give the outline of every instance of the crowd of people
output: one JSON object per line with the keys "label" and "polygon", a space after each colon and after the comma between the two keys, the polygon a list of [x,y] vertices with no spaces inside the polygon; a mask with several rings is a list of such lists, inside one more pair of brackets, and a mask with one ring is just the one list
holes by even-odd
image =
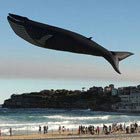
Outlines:
{"label": "crowd of people", "polygon": [[96,128],[92,125],[91,125],[87,127],[88,126],[81,126],[83,125],[79,126],[78,131],[79,136],[81,134],[90,134],[94,135],[95,133],[99,135],[100,131],[100,127],[98,125]]}
{"label": "crowd of people", "polygon": [[125,124],[121,124],[113,123],[113,124],[108,126],[104,125],[103,126],[103,133],[105,134],[118,133],[118,132],[123,133],[129,134],[132,133],[138,133],[139,131],[139,127],[137,123],[133,123],[128,126],[129,125],[126,126]]}
{"label": "crowd of people", "polygon": [[[103,134],[107,135],[117,133],[124,133],[128,134],[132,133],[136,133],[140,132],[139,129],[140,128],[137,123],[133,123],[128,126],[128,125],[126,126],[125,124],[121,124],[113,123],[113,124],[108,126],[104,124],[103,125],[102,127],[91,125],[88,126],[80,125],[78,128],[77,134],[79,135],[86,134],[96,135]],[[70,129],[65,127],[66,126],[61,126],[59,125],[58,129],[58,133],[60,134],[64,134],[66,132],[70,132],[75,130],[72,129],[71,131]],[[48,126],[44,126],[43,128],[43,132],[44,134],[48,133]],[[41,133],[41,126],[39,126],[39,133]]]}
{"label": "crowd of people", "polygon": [[98,134],[96,135],[103,134],[107,134],[105,135],[121,132],[119,133],[124,133],[128,134],[132,133],[136,133],[140,132],[139,129],[139,127],[137,123],[133,123],[129,125],[131,126],[126,126],[125,124],[121,124],[113,123],[113,124],[108,126],[104,124],[103,123],[103,127],[96,126],[96,127],[92,125],[88,126],[89,127],[80,125],[78,129],[78,134],[93,134],[91,135]]}
{"label": "crowd of people", "polygon": [[[48,133],[48,124],[47,126],[43,126],[43,133],[46,134]],[[39,124],[39,134],[41,134],[42,130],[42,128]]]}
{"label": "crowd of people", "polygon": [[[67,134],[65,133],[69,134],[72,133],[70,134],[84,135],[88,134],[93,135],[105,134],[106,135],[118,133],[122,133],[125,134],[123,133],[129,134],[136,133],[140,133],[140,127],[137,123],[133,123],[129,125],[124,124],[120,124],[114,123],[111,125],[105,125],[104,123],[102,127],[91,125],[88,126],[80,125],[77,130],[73,129],[66,128],[65,126],[61,126],[61,125],[58,126],[58,130],[53,131],[56,132],[58,131],[58,134]],[[40,126],[39,124],[39,128],[38,130],[39,134],[45,134],[50,133],[48,125]],[[12,128],[10,128],[9,131],[9,135],[11,136],[13,135]],[[0,131],[0,136],[1,134],[1,129]],[[76,133],[73,133],[74,132]]]}

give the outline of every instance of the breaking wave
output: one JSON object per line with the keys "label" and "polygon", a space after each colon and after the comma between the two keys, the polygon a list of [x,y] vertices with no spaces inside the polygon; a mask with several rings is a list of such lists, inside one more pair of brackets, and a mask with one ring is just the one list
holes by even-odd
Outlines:
{"label": "breaking wave", "polygon": [[95,116],[91,117],[87,116],[83,117],[77,116],[79,117],[75,117],[71,116],[72,117],[67,116],[55,115],[53,116],[43,116],[50,119],[54,119],[67,120],[108,120],[110,117],[110,115],[102,116],[97,116],[93,117]]}

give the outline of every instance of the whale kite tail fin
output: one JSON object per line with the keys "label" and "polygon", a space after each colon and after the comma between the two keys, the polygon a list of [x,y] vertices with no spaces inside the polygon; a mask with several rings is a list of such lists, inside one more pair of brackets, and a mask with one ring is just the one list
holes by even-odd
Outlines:
{"label": "whale kite tail fin", "polygon": [[119,70],[119,61],[120,61],[134,54],[130,52],[119,52],[111,51],[111,52],[113,56],[113,66],[112,64],[113,67],[116,71],[117,72],[120,74],[121,74]]}

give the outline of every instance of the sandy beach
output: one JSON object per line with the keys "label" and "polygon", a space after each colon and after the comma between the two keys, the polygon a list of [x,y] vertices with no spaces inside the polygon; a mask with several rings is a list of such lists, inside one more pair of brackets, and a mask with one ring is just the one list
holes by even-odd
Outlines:
{"label": "sandy beach", "polygon": [[28,140],[26,139],[31,140],[37,140],[41,139],[44,140],[48,139],[50,140],[61,139],[59,140],[63,139],[63,140],[67,139],[71,140],[75,139],[80,140],[82,140],[80,139],[85,140],[83,139],[88,140],[86,139],[90,140],[94,139],[94,140],[98,139],[103,140],[140,140],[140,135],[139,133],[129,134],[120,133],[107,135],[101,134],[100,135],[94,134],[96,135],[84,134],[78,135],[76,131],[72,133],[66,133],[68,132],[61,134],[60,134],[57,132],[50,133],[46,134],[36,134],[24,135],[8,136],[1,136],[0,139],[3,140]]}
{"label": "sandy beach", "polygon": [[59,140],[64,139],[62,140],[68,139],[72,140],[75,139],[79,140],[84,139],[82,140],[86,139],[90,140],[92,139],[97,140],[95,139],[99,140],[97,139],[104,140],[109,140],[107,139],[112,140],[140,140],[140,136],[139,134],[135,134],[127,135],[126,134],[120,135],[107,135],[109,136],[104,135],[96,136],[88,135],[80,136],[76,135],[72,136],[68,135],[70,136],[66,135],[60,136],[56,135],[50,136],[52,135],[41,135],[35,134],[33,135],[29,135],[13,136],[4,136],[0,137],[1,140],[11,140],[9,139],[14,140],[40,140],[38,139],[47,140],[45,139],[49,140],[48,139],[52,140],[57,139],[61,139]]}

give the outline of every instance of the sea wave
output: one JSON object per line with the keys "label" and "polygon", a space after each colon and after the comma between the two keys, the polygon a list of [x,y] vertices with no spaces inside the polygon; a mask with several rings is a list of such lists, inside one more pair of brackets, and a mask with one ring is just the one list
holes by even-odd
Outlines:
{"label": "sea wave", "polygon": [[70,121],[63,121],[61,122],[49,122],[46,124],[51,125],[61,125],[70,124]]}
{"label": "sea wave", "polygon": [[50,119],[57,119],[61,120],[59,119],[64,120],[108,120],[110,117],[110,115],[100,116],[96,116],[92,117],[86,116],[82,117],[78,116],[75,117],[71,116],[72,117],[68,116],[56,115],[52,115],[54,116],[42,116]]}
{"label": "sea wave", "polygon": [[20,127],[24,126],[29,127],[43,125],[41,126],[46,125],[59,125],[63,124],[64,125],[72,123],[69,121],[62,121],[60,122],[56,121],[58,122],[54,121],[56,122],[50,121],[48,122],[34,123],[27,123],[29,122],[23,123],[17,123],[19,124],[15,123],[9,123],[5,124],[7,123],[0,124],[0,127],[16,127],[14,128],[19,127]]}

